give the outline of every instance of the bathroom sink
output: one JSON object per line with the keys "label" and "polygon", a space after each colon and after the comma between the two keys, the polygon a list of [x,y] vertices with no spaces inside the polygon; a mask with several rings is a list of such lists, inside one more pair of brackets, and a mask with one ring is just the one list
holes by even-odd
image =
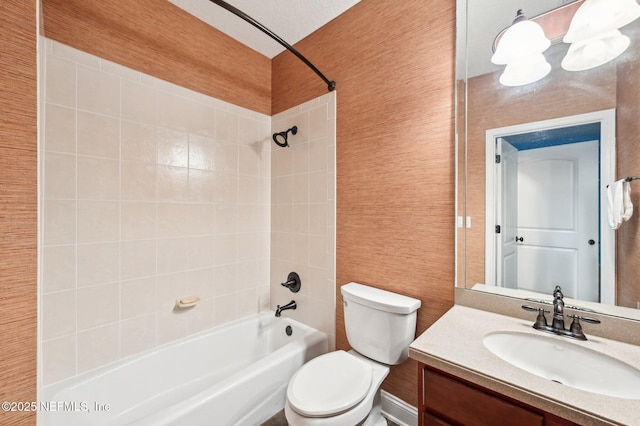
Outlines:
{"label": "bathroom sink", "polygon": [[565,340],[559,337],[512,332],[494,332],[486,335],[483,340],[483,344],[494,354],[515,366],[540,377],[578,389],[594,393],[615,397],[629,399],[640,399],[640,370],[612,357]]}

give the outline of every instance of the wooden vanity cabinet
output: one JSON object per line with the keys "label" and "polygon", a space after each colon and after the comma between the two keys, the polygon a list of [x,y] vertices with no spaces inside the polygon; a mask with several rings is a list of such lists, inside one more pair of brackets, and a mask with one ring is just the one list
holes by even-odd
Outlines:
{"label": "wooden vanity cabinet", "polygon": [[419,426],[445,425],[460,426],[580,426],[573,423],[506,397],[492,391],[460,379],[422,364],[418,363],[419,374],[418,395]]}

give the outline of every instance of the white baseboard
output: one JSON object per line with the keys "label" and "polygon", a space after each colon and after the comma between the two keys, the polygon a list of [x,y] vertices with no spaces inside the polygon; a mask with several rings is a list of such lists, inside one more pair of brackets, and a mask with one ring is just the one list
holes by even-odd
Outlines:
{"label": "white baseboard", "polygon": [[382,413],[385,417],[401,426],[418,426],[418,415],[417,408],[408,404],[404,401],[389,393],[383,390],[381,392],[381,407]]}

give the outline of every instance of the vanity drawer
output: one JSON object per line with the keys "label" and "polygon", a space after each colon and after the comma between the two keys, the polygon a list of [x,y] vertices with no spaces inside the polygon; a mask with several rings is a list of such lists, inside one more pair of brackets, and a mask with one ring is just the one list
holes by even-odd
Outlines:
{"label": "vanity drawer", "polygon": [[423,368],[423,390],[422,405],[429,416],[423,416],[424,425],[441,425],[449,423],[470,426],[491,426],[503,424],[509,424],[521,426],[544,426],[544,415],[533,412],[495,396],[465,384],[428,368]]}

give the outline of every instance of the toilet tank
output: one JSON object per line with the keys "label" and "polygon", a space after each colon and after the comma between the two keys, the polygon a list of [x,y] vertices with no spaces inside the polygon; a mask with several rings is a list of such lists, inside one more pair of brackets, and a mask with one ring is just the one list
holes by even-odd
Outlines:
{"label": "toilet tank", "polygon": [[352,282],[341,287],[344,311],[344,320],[347,338],[352,348],[359,353],[376,361],[391,365],[400,364],[408,358],[408,346],[415,339],[417,309],[422,305],[420,300],[395,293]]}

